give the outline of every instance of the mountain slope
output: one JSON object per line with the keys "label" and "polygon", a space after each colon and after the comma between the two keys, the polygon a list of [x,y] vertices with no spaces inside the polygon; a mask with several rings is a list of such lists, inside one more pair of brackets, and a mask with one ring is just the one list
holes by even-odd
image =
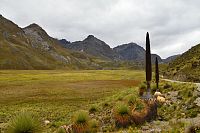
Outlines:
{"label": "mountain slope", "polygon": [[[121,56],[122,60],[133,61],[137,62],[141,62],[144,63],[145,59],[145,50],[144,48],[140,46],[135,43],[130,43],[126,44],[120,45],[112,49]],[[159,62],[162,62],[162,60],[160,56],[156,54],[152,54],[152,63],[156,62],[155,61],[156,56],[157,57]]]}
{"label": "mountain slope", "polygon": [[121,56],[123,60],[127,60],[138,61],[144,60],[145,51],[144,48],[134,43],[128,43],[130,44],[125,44],[117,46],[118,47],[113,48],[113,50]]}
{"label": "mountain slope", "polygon": [[68,47],[66,46],[72,42],[65,40],[67,39],[63,39],[59,40],[59,41],[61,45],[61,46],[66,47]]}
{"label": "mountain slope", "polygon": [[2,16],[0,16],[0,50],[1,48],[0,57],[0,69],[58,69],[62,68],[67,69],[94,69],[102,67],[95,62],[96,58],[92,56],[80,52],[70,51],[65,48],[61,47],[59,41],[49,36],[41,27],[36,24],[32,24],[22,29],[12,22],[8,20]]}
{"label": "mountain slope", "polygon": [[200,82],[200,44],[198,44],[187,51],[178,57],[173,61],[171,62],[167,68],[167,71],[163,74],[166,76],[170,78],[177,79],[175,80],[189,81]]}
{"label": "mountain slope", "polygon": [[110,48],[110,46],[104,42],[100,40],[92,35],[89,35],[87,38],[82,41],[77,41],[72,43],[68,45],[66,45],[66,48],[78,51],[84,52],[91,55],[102,58],[103,59],[112,60],[116,60],[120,58],[118,54]]}
{"label": "mountain slope", "polygon": [[169,63],[173,61],[178,57],[180,56],[179,53],[178,55],[174,55],[169,57],[165,59],[163,59],[163,63]]}

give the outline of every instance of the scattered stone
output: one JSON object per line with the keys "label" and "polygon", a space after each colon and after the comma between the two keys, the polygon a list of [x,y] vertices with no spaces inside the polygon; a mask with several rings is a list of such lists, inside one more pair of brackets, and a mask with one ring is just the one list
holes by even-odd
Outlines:
{"label": "scattered stone", "polygon": [[142,130],[145,130],[143,131],[148,130],[150,129],[149,126],[142,126]]}
{"label": "scattered stone", "polygon": [[161,103],[165,103],[165,101],[166,101],[164,97],[159,96],[158,95],[156,100]]}
{"label": "scattered stone", "polygon": [[194,102],[196,105],[200,107],[200,97],[198,97]]}
{"label": "scattered stone", "polygon": [[177,97],[178,95],[178,91],[172,91],[171,93],[170,91],[170,96],[173,97]]}
{"label": "scattered stone", "polygon": [[47,125],[51,122],[49,120],[45,120],[44,123],[46,125]]}

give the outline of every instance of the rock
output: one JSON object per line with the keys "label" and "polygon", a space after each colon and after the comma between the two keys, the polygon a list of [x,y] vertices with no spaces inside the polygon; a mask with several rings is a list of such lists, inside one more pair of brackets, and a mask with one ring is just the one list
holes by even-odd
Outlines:
{"label": "rock", "polygon": [[177,97],[178,95],[178,91],[172,91],[171,93],[170,91],[170,96],[173,97]]}
{"label": "rock", "polygon": [[197,84],[198,88],[197,86],[197,91],[199,91],[200,93],[200,84]]}
{"label": "rock", "polygon": [[45,120],[44,123],[46,125],[47,125],[51,122],[49,120]]}
{"label": "rock", "polygon": [[142,130],[145,130],[143,131],[148,130],[150,129],[149,126],[142,126]]}
{"label": "rock", "polygon": [[200,97],[198,97],[194,102],[196,105],[200,107]]}
{"label": "rock", "polygon": [[165,101],[166,101],[164,97],[158,96],[157,99],[157,101],[161,103],[165,103]]}

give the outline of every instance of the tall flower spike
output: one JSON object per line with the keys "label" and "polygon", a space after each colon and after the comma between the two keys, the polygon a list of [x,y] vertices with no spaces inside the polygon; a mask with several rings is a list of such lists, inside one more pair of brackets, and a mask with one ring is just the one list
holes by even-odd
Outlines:
{"label": "tall flower spike", "polygon": [[147,98],[151,98],[150,89],[150,83],[152,79],[152,69],[151,56],[150,43],[149,34],[147,31],[146,38],[146,74],[147,88]]}
{"label": "tall flower spike", "polygon": [[159,91],[159,71],[158,60],[156,56],[155,65],[155,77],[156,83],[157,91]]}

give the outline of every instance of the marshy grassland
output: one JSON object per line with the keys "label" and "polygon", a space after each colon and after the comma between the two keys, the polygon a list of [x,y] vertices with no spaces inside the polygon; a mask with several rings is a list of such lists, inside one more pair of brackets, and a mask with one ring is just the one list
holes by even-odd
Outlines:
{"label": "marshy grassland", "polygon": [[1,70],[0,73],[0,128],[4,128],[11,117],[17,113],[24,111],[25,112],[31,112],[35,114],[42,121],[49,120],[51,123],[48,128],[53,129],[58,127],[62,125],[70,123],[70,119],[73,113],[79,110],[89,110],[90,106],[94,104],[100,105],[109,100],[109,98],[117,94],[132,90],[137,90],[136,86],[141,83],[144,79],[144,71],[128,70],[87,70],[75,71],[53,70]]}

